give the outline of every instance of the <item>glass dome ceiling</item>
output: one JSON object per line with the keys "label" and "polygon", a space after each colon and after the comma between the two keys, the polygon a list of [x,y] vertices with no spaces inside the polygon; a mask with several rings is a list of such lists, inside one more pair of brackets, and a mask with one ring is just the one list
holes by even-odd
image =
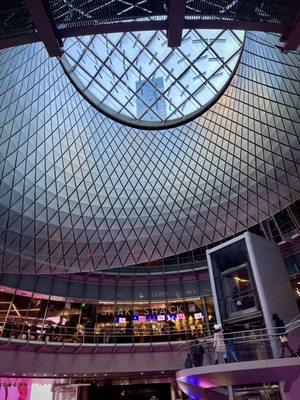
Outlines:
{"label": "glass dome ceiling", "polygon": [[131,126],[148,129],[176,126],[198,116],[217,100],[227,86],[238,63],[244,37],[244,31],[214,30],[184,30],[182,44],[179,48],[172,49],[167,46],[166,32],[158,31],[118,33],[65,39],[65,52],[61,59],[62,65],[75,86],[92,105],[111,118]]}
{"label": "glass dome ceiling", "polygon": [[169,130],[155,131],[130,128],[107,117],[90,105],[69,80],[58,59],[49,57],[41,42],[0,50],[0,260],[0,271],[4,273],[21,273],[56,274],[100,272],[106,269],[153,262],[170,257],[206,246],[234,235],[271,216],[298,199],[300,195],[299,128],[298,120],[299,104],[299,53],[284,54],[278,50],[279,35],[247,31],[240,63],[229,85],[220,98],[203,115],[189,123]]}

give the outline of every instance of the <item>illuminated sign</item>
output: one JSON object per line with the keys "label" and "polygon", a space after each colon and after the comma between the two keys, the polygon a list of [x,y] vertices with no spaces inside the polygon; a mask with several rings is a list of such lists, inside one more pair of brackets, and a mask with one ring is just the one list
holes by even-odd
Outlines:
{"label": "illuminated sign", "polygon": [[198,312],[200,313],[195,313],[194,316],[196,320],[201,319],[205,318],[204,317],[202,312]]}
{"label": "illuminated sign", "polygon": [[115,323],[126,323],[126,318],[121,317],[117,317],[116,319],[115,317]]}
{"label": "illuminated sign", "polygon": [[167,320],[175,320],[176,318],[176,314],[173,314],[165,316],[167,317]]}
{"label": "illuminated sign", "polygon": [[184,313],[184,305],[182,304],[180,305],[172,305],[168,307],[156,308],[149,308],[139,309],[128,307],[120,308],[122,307],[115,308],[111,306],[106,306],[104,305],[99,307],[98,310],[102,315],[114,315],[117,317],[125,317],[138,316],[142,314],[146,316],[162,315],[173,314],[179,314]]}
{"label": "illuminated sign", "polygon": [[189,304],[188,308],[189,312],[195,312],[196,310],[195,304],[191,303],[193,304]]}

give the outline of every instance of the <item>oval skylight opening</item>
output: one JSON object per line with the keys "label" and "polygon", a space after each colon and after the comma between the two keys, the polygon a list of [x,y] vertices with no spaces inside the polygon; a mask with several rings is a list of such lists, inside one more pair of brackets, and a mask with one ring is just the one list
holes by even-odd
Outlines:
{"label": "oval skylight opening", "polygon": [[181,46],[175,49],[168,48],[166,33],[162,31],[132,32],[67,38],[64,43],[65,52],[61,58],[61,62],[67,74],[75,86],[88,101],[101,112],[119,122],[139,128],[152,129],[168,128],[179,125],[197,117],[216,101],[227,86],[238,64],[245,35],[243,31],[217,30],[184,30]]}

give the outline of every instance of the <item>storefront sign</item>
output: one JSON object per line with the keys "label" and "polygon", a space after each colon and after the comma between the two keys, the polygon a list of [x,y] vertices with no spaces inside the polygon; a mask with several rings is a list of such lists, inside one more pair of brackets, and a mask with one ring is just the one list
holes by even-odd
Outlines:
{"label": "storefront sign", "polygon": [[128,307],[122,308],[116,308],[109,306],[104,306],[100,307],[100,314],[103,315],[125,316],[149,316],[175,314],[184,314],[184,305],[177,305],[175,306],[173,305],[166,308],[158,308],[148,309],[149,308],[142,309],[137,309]]}

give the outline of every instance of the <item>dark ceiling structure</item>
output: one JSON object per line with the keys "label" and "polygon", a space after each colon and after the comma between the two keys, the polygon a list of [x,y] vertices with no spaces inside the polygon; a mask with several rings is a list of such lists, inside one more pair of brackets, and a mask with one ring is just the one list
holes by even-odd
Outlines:
{"label": "dark ceiling structure", "polygon": [[251,31],[272,32],[281,34],[282,44],[279,44],[283,51],[295,50],[299,44],[300,32],[299,0],[216,0],[212,2],[201,0],[58,0],[2,0],[0,6],[0,48],[4,48],[42,41],[50,56],[59,56],[63,53],[62,39],[67,37],[118,32],[128,32],[150,30],[167,30],[168,40],[168,45],[173,48],[181,45],[183,29],[237,29]]}

